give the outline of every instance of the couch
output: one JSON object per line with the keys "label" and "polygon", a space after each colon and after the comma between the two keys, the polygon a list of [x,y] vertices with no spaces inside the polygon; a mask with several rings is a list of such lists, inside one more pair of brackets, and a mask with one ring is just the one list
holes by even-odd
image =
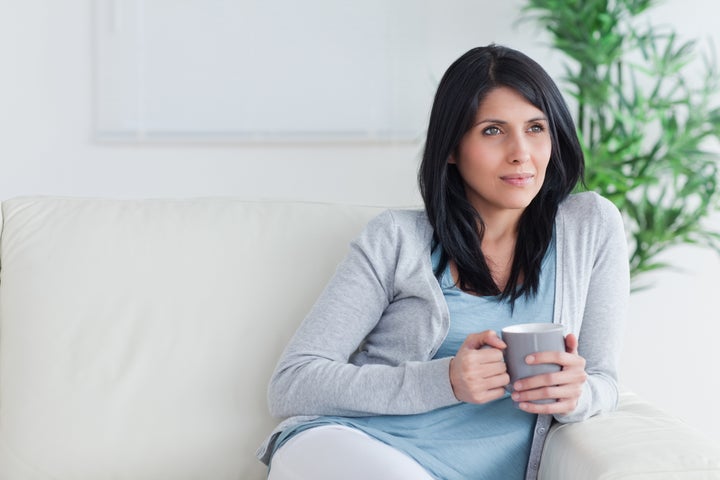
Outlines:
{"label": "couch", "polygon": [[[230,198],[155,199],[108,199],[25,197],[3,201],[0,246],[0,480],[260,480],[266,473],[254,452],[277,421],[267,415],[265,387],[279,354],[346,250],[348,242],[380,208],[359,206],[286,202],[251,202]],[[578,424],[552,427],[541,464],[542,480],[621,479],[720,479],[720,447],[687,425],[626,391],[618,411]]]}

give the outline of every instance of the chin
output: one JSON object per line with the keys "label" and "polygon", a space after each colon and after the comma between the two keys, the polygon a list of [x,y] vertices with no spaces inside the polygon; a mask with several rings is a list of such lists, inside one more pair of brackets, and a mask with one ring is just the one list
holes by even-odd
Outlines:
{"label": "chin", "polygon": [[524,210],[531,204],[537,194],[533,194],[532,196],[528,195],[520,198],[514,198],[508,199],[505,203],[505,207],[509,209],[520,209]]}

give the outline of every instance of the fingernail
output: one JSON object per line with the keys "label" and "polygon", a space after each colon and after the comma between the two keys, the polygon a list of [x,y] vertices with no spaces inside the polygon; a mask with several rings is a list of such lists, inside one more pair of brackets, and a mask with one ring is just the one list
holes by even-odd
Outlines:
{"label": "fingernail", "polygon": [[518,401],[519,397],[520,397],[519,393],[513,393],[512,395],[512,399],[516,401]]}
{"label": "fingernail", "polygon": [[534,363],[535,359],[536,358],[532,355],[530,355],[526,357],[526,363],[530,364]]}
{"label": "fingernail", "polygon": [[520,382],[516,382],[513,387],[514,390],[522,390],[522,384]]}

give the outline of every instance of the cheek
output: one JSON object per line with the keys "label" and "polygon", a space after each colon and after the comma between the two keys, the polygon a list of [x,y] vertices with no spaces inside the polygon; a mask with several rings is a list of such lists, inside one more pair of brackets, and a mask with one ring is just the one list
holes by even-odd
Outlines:
{"label": "cheek", "polygon": [[552,153],[552,146],[548,141],[548,144],[543,146],[540,150],[540,155],[536,158],[538,158],[538,168],[542,168],[543,171],[546,170],[549,164]]}
{"label": "cheek", "polygon": [[550,161],[550,157],[552,153],[552,148],[548,147],[542,150],[536,158],[535,167],[540,180],[539,186],[544,183],[547,171]]}
{"label": "cheek", "polygon": [[470,163],[474,163],[483,158],[487,155],[487,146],[477,141],[472,141],[475,139],[469,139],[462,143],[459,151],[460,155],[465,161]]}

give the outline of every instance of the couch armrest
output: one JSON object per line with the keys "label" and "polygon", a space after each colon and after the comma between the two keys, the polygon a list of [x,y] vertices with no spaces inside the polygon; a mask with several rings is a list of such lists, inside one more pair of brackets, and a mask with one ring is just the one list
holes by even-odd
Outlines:
{"label": "couch armrest", "polygon": [[549,433],[543,453],[539,473],[539,480],[647,480],[676,479],[681,480],[720,479],[720,445],[680,420],[658,409],[631,392],[623,392],[620,397],[619,407],[615,412],[597,416],[580,423],[570,424],[555,424]]}

